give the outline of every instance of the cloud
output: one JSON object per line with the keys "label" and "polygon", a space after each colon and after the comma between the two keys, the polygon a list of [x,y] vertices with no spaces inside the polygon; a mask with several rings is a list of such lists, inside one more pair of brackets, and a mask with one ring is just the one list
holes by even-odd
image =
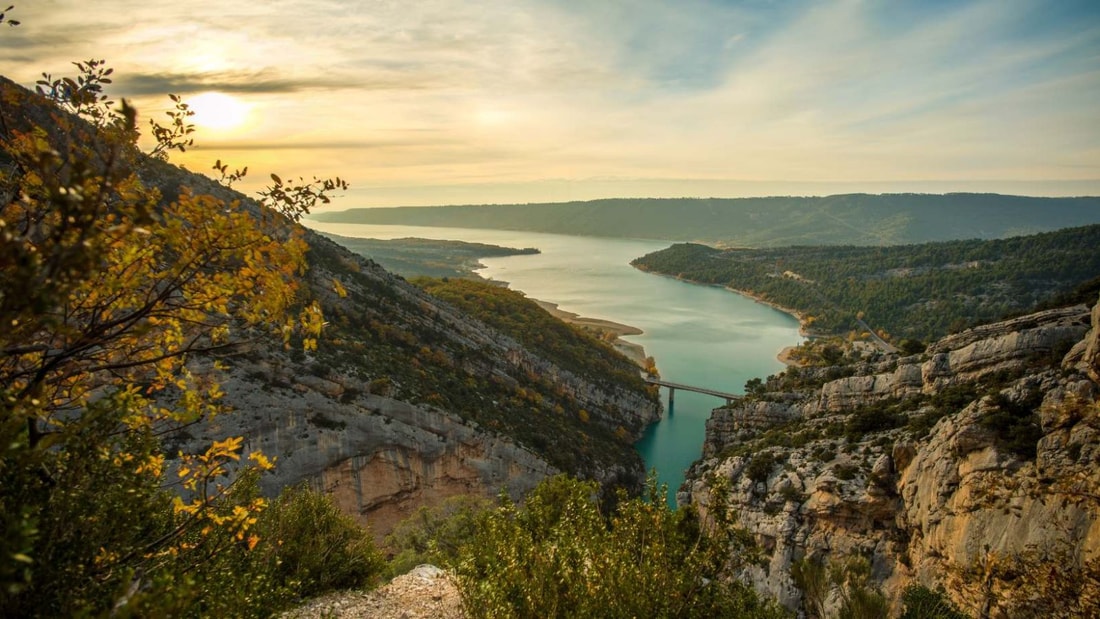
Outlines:
{"label": "cloud", "polygon": [[143,95],[171,93],[186,94],[209,91],[243,94],[289,94],[312,90],[355,90],[359,91],[390,90],[408,91],[429,88],[430,84],[414,79],[407,79],[401,76],[340,76],[288,77],[273,69],[269,68],[259,71],[224,71],[204,73],[140,73],[123,75],[116,79],[117,88],[126,94]]}
{"label": "cloud", "polygon": [[33,81],[40,71],[65,72],[74,58],[105,57],[115,68],[117,94],[136,97],[144,113],[160,114],[152,94],[222,91],[247,99],[255,114],[247,133],[210,140],[211,147],[244,150],[338,170],[340,176],[377,183],[388,177],[409,187],[528,182],[542,178],[707,179],[779,179],[839,182],[984,178],[1010,180],[1100,177],[1100,130],[1094,101],[1100,100],[1100,5],[1093,0],[1002,0],[873,2],[865,0],[684,0],[589,1],[579,0],[241,0],[228,4],[215,0],[98,0],[92,12],[83,0],[34,0],[19,17],[25,24],[0,37],[0,60],[16,81]]}

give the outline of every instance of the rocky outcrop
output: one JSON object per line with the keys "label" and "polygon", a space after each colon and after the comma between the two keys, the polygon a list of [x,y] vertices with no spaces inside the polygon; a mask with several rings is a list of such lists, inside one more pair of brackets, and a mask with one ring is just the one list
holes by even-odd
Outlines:
{"label": "rocky outcrop", "polygon": [[1100,383],[1100,328],[1096,328],[1100,323],[1100,303],[1093,307],[1092,318],[1092,322],[1093,328],[1089,337],[1082,342],[1083,346],[1080,361],[1077,362],[1077,367],[1087,373],[1093,381]]}
{"label": "rocky outcrop", "polygon": [[754,400],[742,400],[736,404],[716,409],[706,423],[706,438],[703,449],[703,458],[715,456],[722,448],[768,428],[776,426],[799,417],[802,412],[796,405],[782,402]]}
{"label": "rocky outcrop", "polygon": [[[766,555],[765,564],[745,566],[741,575],[794,610],[804,602],[791,568],[803,560],[836,564],[855,554],[869,559],[873,581],[896,606],[901,591],[911,583],[944,588],[956,604],[974,616],[1032,616],[1058,606],[1053,600],[1074,597],[1052,614],[1069,617],[1099,603],[1096,577],[1100,575],[1100,417],[1095,359],[1100,328],[1100,312],[1080,306],[1035,314],[964,332],[933,344],[925,355],[851,369],[857,374],[825,382],[821,387],[766,394],[763,399],[716,410],[708,426],[706,455],[691,470],[677,499],[695,504],[704,512],[713,508],[712,479],[730,480],[729,505]],[[825,601],[830,613],[839,609],[836,591]],[[791,383],[768,381],[771,389]]]}
{"label": "rocky outcrop", "polygon": [[[517,500],[543,479],[559,472],[539,456],[514,441],[438,408],[414,405],[366,392],[369,387],[352,379],[329,381],[310,376],[255,379],[261,372],[247,364],[235,370],[225,385],[227,403],[238,412],[219,416],[177,438],[173,448],[194,452],[225,436],[245,436],[245,453],[257,450],[276,457],[276,468],[261,478],[261,488],[268,494],[277,494],[281,488],[303,482],[334,496],[339,505],[380,537],[421,506],[433,505],[457,494],[494,497],[503,489]],[[361,394],[341,401],[331,396],[350,392]]]}
{"label": "rocky outcrop", "polygon": [[[982,400],[940,423],[896,483],[902,506],[896,524],[911,537],[905,553],[911,577],[919,582],[943,583],[964,607],[985,612],[996,606],[1006,613],[1023,595],[1008,577],[986,581],[968,576],[967,571],[982,568],[994,575],[1017,568],[1031,555],[1035,562],[1072,561],[1088,562],[1100,556],[1100,504],[1093,500],[1079,500],[1080,482],[1090,483],[1097,460],[1098,435],[1095,428],[1100,421],[1095,405],[1081,410],[1076,420],[1062,419],[1061,431],[1050,431],[1039,441],[1035,461],[1023,461],[999,446],[993,433],[982,424],[990,401]],[[1077,405],[1066,400],[1064,394],[1052,392],[1043,408],[1061,413]],[[1091,395],[1092,385],[1071,382],[1069,390]]]}
{"label": "rocky outcrop", "polygon": [[1034,364],[1036,360],[1058,361],[1090,330],[1088,310],[1082,305],[1042,312],[972,329],[945,338],[929,347],[930,359],[922,365],[923,380],[928,391],[954,382],[973,381],[993,372],[1014,370]]}
{"label": "rocky outcrop", "polygon": [[886,398],[898,398],[920,393],[924,385],[923,370],[922,366],[916,363],[908,363],[899,366],[891,373],[847,377],[829,382],[822,387],[820,399],[820,409],[833,412],[841,411]]}
{"label": "rocky outcrop", "polygon": [[[318,350],[304,351],[297,341],[285,349],[281,339],[269,340],[261,333],[222,362],[230,366],[219,377],[225,395],[221,403],[234,411],[187,427],[170,438],[169,452],[201,452],[214,440],[243,435],[247,450],[259,450],[277,459],[275,471],[261,478],[263,492],[272,495],[288,485],[306,483],[332,494],[340,505],[381,537],[406,515],[460,493],[495,497],[503,488],[517,500],[543,479],[560,471],[591,478],[613,487],[641,488],[645,475],[644,465],[630,443],[661,415],[659,400],[641,381],[636,365],[593,342],[587,353],[600,356],[609,368],[627,368],[615,379],[595,372],[582,376],[519,342],[319,235],[301,229],[310,246],[310,269],[300,282],[307,297],[322,304],[327,325]],[[203,183],[174,168],[163,167],[157,181],[168,193],[177,185]],[[197,356],[189,361],[197,376],[213,365],[211,359]],[[203,187],[214,193],[227,191],[214,185]]]}

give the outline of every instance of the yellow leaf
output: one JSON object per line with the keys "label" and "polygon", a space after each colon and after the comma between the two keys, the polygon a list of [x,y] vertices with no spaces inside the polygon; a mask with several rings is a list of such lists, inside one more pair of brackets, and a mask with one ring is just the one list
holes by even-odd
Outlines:
{"label": "yellow leaf", "polygon": [[338,279],[333,278],[332,283],[335,291],[339,297],[344,298],[347,296],[347,290]]}

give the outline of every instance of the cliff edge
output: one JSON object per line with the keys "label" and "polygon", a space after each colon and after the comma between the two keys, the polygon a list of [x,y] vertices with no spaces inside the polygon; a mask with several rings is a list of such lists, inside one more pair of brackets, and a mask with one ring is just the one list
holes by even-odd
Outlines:
{"label": "cliff edge", "polygon": [[897,610],[903,590],[913,584],[942,591],[967,614],[986,617],[1085,616],[1100,605],[1100,388],[1100,307],[1079,306],[1042,312],[965,331],[936,342],[920,355],[824,368],[795,368],[767,380],[767,393],[715,411],[708,423],[704,457],[693,466],[677,498],[705,512],[713,502],[716,481],[728,480],[730,505],[764,552],[766,560],[741,574],[763,592],[777,597],[791,609],[836,611],[844,599],[838,585],[821,594],[804,591],[793,574],[808,564],[839,565],[851,557],[862,557],[870,565],[870,581]]}

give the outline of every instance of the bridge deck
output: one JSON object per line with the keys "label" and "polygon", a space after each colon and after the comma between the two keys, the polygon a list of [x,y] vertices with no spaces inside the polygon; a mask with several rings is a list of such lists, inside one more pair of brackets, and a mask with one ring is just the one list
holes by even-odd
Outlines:
{"label": "bridge deck", "polygon": [[668,381],[650,377],[644,377],[647,383],[654,384],[672,389],[677,389],[695,392],[725,399],[729,401],[737,400],[743,398],[743,395],[730,393],[712,389]]}

